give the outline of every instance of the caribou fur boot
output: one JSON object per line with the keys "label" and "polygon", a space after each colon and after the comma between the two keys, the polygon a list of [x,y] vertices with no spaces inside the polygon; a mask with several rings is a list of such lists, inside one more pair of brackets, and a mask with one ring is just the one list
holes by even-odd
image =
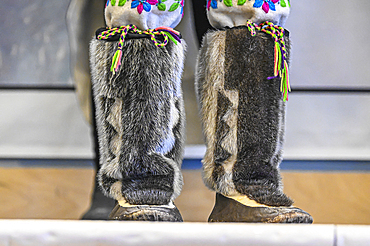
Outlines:
{"label": "caribou fur boot", "polygon": [[179,33],[173,29],[182,19],[183,3],[178,0],[171,0],[160,2],[156,0],[138,1],[121,1],[109,0],[106,5],[105,16],[107,27],[99,29],[90,46],[90,59],[100,154],[100,169],[98,175],[99,184],[105,195],[116,200],[116,205],[108,218],[118,220],[175,221],[182,221],[182,216],[174,204],[175,198],[179,195],[183,184],[183,179],[180,170],[182,161],[184,138],[184,109],[181,85],[181,80],[184,63],[186,44]]}
{"label": "caribou fur boot", "polygon": [[96,117],[101,158],[100,159],[101,168],[98,176],[101,187],[106,194],[117,201],[117,205],[110,216],[114,219],[155,220],[181,220],[181,216],[173,204],[174,199],[179,195],[183,182],[180,170],[183,152],[184,134],[184,115],[183,100],[181,88],[181,76],[183,67],[185,44],[183,40],[176,45],[171,41],[163,48],[156,47],[149,38],[137,38],[126,39],[123,45],[122,65],[114,75],[110,70],[111,62],[118,45],[118,41],[103,41],[94,39],[91,43],[91,61],[94,95],[97,113]]}
{"label": "caribou fur boot", "polygon": [[[198,58],[196,76],[196,88],[207,148],[203,163],[203,179],[207,187],[216,191],[216,204],[209,218],[209,222],[243,222],[312,223],[312,217],[302,210],[292,206],[293,201],[283,193],[282,185],[279,168],[282,158],[285,124],[285,111],[288,89],[286,84],[282,84],[283,79],[288,81],[288,68],[290,48],[289,33],[285,30],[269,22],[264,22],[260,19],[255,21],[261,25],[248,21],[248,17],[260,15],[250,15],[250,11],[257,7],[256,2],[253,6],[247,1],[245,6],[226,6],[221,2],[208,1],[208,17],[212,16],[211,23],[218,23],[215,27],[219,28],[223,25],[221,29],[208,32],[204,37]],[[241,17],[245,18],[245,25],[239,25]],[[271,36],[271,33],[280,33],[281,37]],[[240,15],[244,8],[249,10],[244,15]],[[228,12],[223,10],[228,8]]]}

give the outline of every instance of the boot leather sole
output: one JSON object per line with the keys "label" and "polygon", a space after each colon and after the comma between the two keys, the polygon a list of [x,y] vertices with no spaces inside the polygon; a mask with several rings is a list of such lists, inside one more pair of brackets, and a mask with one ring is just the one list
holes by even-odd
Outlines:
{"label": "boot leather sole", "polygon": [[131,205],[126,207],[122,207],[118,202],[110,214],[109,217],[110,220],[145,221],[152,221],[175,222],[182,222],[183,220],[181,215],[179,211],[175,205],[165,206],[157,205],[159,206],[153,205]]}
{"label": "boot leather sole", "polygon": [[247,206],[233,199],[228,198],[218,193],[216,195],[216,202],[212,212],[209,217],[208,222],[238,222],[261,223],[313,223],[313,218],[309,214],[301,209],[294,207],[274,207],[261,205],[261,207],[255,207]]}

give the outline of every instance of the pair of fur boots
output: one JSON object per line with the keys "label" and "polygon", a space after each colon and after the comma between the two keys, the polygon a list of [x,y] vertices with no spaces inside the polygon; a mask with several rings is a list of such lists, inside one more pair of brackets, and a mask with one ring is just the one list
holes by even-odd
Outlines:
{"label": "pair of fur boots", "polygon": [[[287,82],[290,45],[288,32],[282,28],[289,13],[290,5],[288,1],[236,1],[209,0],[205,3],[208,18],[215,29],[204,36],[196,67],[196,88],[207,148],[203,163],[203,178],[206,186],[216,192],[216,204],[209,218],[211,222],[281,222],[312,223],[310,214],[292,206],[292,200],[283,193],[279,169],[284,139],[285,101],[288,88]],[[120,220],[182,221],[181,215],[173,202],[180,193],[184,181],[180,172],[185,135],[184,130],[185,122],[181,81],[186,45],[179,32],[173,29],[181,20],[184,2],[180,0],[140,0],[115,1],[109,0],[105,10],[107,28],[99,29],[90,46],[92,76],[100,154],[100,170],[98,176],[100,185],[105,194],[118,201],[109,218]]]}

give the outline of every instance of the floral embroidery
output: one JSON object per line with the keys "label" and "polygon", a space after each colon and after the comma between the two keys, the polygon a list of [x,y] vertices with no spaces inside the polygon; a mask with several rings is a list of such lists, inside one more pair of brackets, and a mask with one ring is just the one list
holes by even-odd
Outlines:
{"label": "floral embroidery", "polygon": [[183,17],[184,11],[183,13],[184,5],[184,1],[186,0],[181,0],[181,6],[182,8],[180,13]]}
{"label": "floral embroidery", "polygon": [[175,0],[175,2],[173,3],[168,11],[170,12],[174,11],[180,7],[181,5],[181,10],[180,14],[184,15],[183,14],[184,0]]}
{"label": "floral embroidery", "polygon": [[[255,2],[253,6],[254,8],[258,8],[262,7],[263,11],[264,10],[267,14],[271,8],[272,11],[276,11],[275,3],[279,3],[281,7],[290,7],[290,1],[288,0],[255,0]],[[207,7],[208,11],[212,6],[213,10],[218,8],[218,2],[222,2],[228,7],[232,7],[233,5],[232,0],[208,0],[207,3]],[[236,5],[243,5],[248,1],[250,2],[251,0],[238,0]]]}
{"label": "floral embroidery", "polygon": [[119,0],[119,2],[118,6],[123,6],[126,2],[128,0]]}
{"label": "floral embroidery", "polygon": [[143,11],[144,9],[146,12],[150,12],[151,10],[151,5],[156,5],[158,4],[158,0],[133,0],[131,4],[131,8],[137,8],[138,13],[141,14]]}
{"label": "floral embroidery", "polygon": [[[119,6],[123,6],[126,2],[128,0],[119,0],[118,5]],[[112,6],[116,6],[116,0],[111,0],[111,4]],[[107,7],[108,6],[110,1],[108,0],[106,6]]]}
{"label": "floral embroidery", "polygon": [[221,0],[208,0],[207,5],[207,9],[209,10],[211,6],[213,9],[217,9],[218,7],[218,1],[221,2],[223,1]]}
{"label": "floral embroidery", "polygon": [[276,11],[275,4],[280,1],[278,0],[256,0],[253,6],[253,7],[258,8],[260,8],[262,5],[262,9],[263,9],[265,13],[268,13],[271,8],[272,11]]}
{"label": "floral embroidery", "polygon": [[166,0],[158,0],[158,2],[156,6],[157,6],[158,10],[163,11],[167,10],[166,9],[166,6],[164,2],[168,1]]}
{"label": "floral embroidery", "polygon": [[[140,14],[145,10],[146,12],[150,12],[152,8],[152,5],[154,5],[161,11],[166,11],[167,7],[165,2],[168,0],[132,0],[131,4],[131,8],[137,8],[137,12]],[[181,9],[180,14],[184,15],[183,14],[184,2],[186,0],[174,0],[174,2],[167,11],[172,12],[176,10],[180,7]],[[106,8],[108,5],[115,6],[116,6],[117,1],[118,1],[118,6],[124,6],[127,1],[127,0],[107,0],[106,4]],[[221,1],[223,0],[218,0]]]}
{"label": "floral embroidery", "polygon": [[224,4],[228,7],[232,7],[233,5],[232,0],[224,0]]}
{"label": "floral embroidery", "polygon": [[290,8],[291,7],[290,2],[289,0],[281,0],[280,3],[281,6],[283,7],[287,7],[287,4]]}

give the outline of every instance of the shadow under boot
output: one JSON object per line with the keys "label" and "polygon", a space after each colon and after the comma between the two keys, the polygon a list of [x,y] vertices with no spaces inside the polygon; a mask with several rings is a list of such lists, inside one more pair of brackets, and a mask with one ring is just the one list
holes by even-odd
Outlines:
{"label": "shadow under boot", "polygon": [[[292,207],[293,201],[283,193],[279,166],[282,160],[285,126],[285,94],[280,92],[281,78],[274,77],[276,46],[275,39],[262,31],[258,31],[254,34],[246,26],[208,32],[204,37],[197,64],[196,87],[207,148],[203,161],[203,179],[207,187],[217,192],[216,204],[209,221],[246,222],[277,222],[312,223],[311,215]],[[289,62],[290,44],[288,34],[285,30],[284,38],[287,63]],[[251,207],[236,200],[225,197],[230,195],[254,202],[257,206]]]}
{"label": "shadow under boot", "polygon": [[88,211],[83,215],[81,219],[84,220],[107,220],[109,215],[114,207],[115,205],[115,201],[111,198],[108,197],[103,194],[97,183],[95,183],[94,191],[93,192],[91,201],[91,205]]}

